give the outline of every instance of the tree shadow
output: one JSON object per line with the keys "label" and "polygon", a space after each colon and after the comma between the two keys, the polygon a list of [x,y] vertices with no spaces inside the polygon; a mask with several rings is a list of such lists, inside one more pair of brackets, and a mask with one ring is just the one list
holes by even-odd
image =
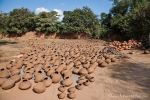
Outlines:
{"label": "tree shadow", "polygon": [[[124,85],[125,89],[127,85],[130,85],[134,87],[136,89],[132,89],[128,88],[127,91],[129,93],[132,91],[130,90],[134,91],[134,93],[137,91],[141,91],[141,93],[150,94],[150,63],[146,63],[134,62],[121,62],[121,63],[110,65],[112,66],[108,68],[111,70],[110,77],[117,80],[121,81],[125,83]],[[122,89],[123,89],[121,86],[120,84],[119,86],[116,87]],[[148,96],[147,100],[149,98]],[[135,98],[132,99],[135,100]],[[123,90],[121,90],[123,91],[125,91]],[[146,98],[144,99],[146,100]]]}
{"label": "tree shadow", "polygon": [[19,42],[12,42],[4,41],[0,41],[0,46],[10,44],[17,44]]}

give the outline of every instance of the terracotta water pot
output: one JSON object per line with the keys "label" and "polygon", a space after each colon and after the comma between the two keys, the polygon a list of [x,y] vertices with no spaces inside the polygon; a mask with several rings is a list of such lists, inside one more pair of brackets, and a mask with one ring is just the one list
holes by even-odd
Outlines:
{"label": "terracotta water pot", "polygon": [[85,78],[85,77],[86,76],[82,75],[77,79],[82,80],[86,79]]}
{"label": "terracotta water pot", "polygon": [[64,99],[66,97],[66,93],[62,92],[63,93],[59,93],[58,96],[59,99]]}
{"label": "terracotta water pot", "polygon": [[75,86],[77,87],[76,88],[79,90],[83,89],[83,84],[79,84]]}
{"label": "terracotta water pot", "polygon": [[94,76],[93,78],[92,76],[89,80],[90,82],[94,82],[95,80]]}
{"label": "terracotta water pot", "polygon": [[108,57],[105,61],[108,65],[111,61]]}
{"label": "terracotta water pot", "polygon": [[52,80],[48,77],[45,77],[43,81],[46,87],[48,87],[52,84]]}
{"label": "terracotta water pot", "polygon": [[53,83],[57,83],[61,80],[61,76],[59,72],[55,71],[57,72],[55,72],[52,74],[51,75],[52,81]]}
{"label": "terracotta water pot", "polygon": [[79,70],[79,74],[81,75],[85,75],[89,73],[88,72],[85,68],[83,68]]}
{"label": "terracotta water pot", "polygon": [[106,64],[108,63],[104,62],[102,64],[101,62],[101,67],[106,67],[108,65]]}
{"label": "terracotta water pot", "polygon": [[77,82],[78,84],[82,84],[87,80],[83,79],[78,79]]}
{"label": "terracotta water pot", "polygon": [[111,62],[116,62],[116,58],[111,58]]}
{"label": "terracotta water pot", "polygon": [[6,65],[6,68],[9,69],[12,67],[13,67],[13,65],[9,63],[9,64]]}
{"label": "terracotta water pot", "polygon": [[90,79],[92,76],[89,74],[88,73],[85,77],[87,78],[85,79]]}
{"label": "terracotta water pot", "polygon": [[68,87],[73,84],[73,79],[71,77],[67,76],[67,78],[66,76],[62,82],[63,85],[67,87]]}
{"label": "terracotta water pot", "polygon": [[66,89],[67,88],[63,85],[62,85],[57,89],[61,92],[64,92]]}
{"label": "terracotta water pot", "polygon": [[21,69],[23,64],[23,62],[18,62],[20,63],[17,63],[13,66],[16,67],[17,69]]}
{"label": "terracotta water pot", "polygon": [[88,61],[84,63],[83,66],[84,68],[88,68],[90,65],[90,61],[89,63]]}
{"label": "terracotta water pot", "polygon": [[79,67],[74,67],[73,72],[74,74],[78,74],[78,72],[79,72],[81,68]]}
{"label": "terracotta water pot", "polygon": [[42,82],[38,82],[37,84],[33,86],[33,91],[36,93],[43,93],[46,89],[46,87],[44,83]]}
{"label": "terracotta water pot", "polygon": [[94,69],[93,67],[89,67],[88,69],[87,67],[88,74],[89,74],[93,73]]}
{"label": "terracotta water pot", "polygon": [[16,68],[11,71],[11,75],[19,75],[20,74],[20,70]]}
{"label": "terracotta water pot", "polygon": [[63,70],[61,72],[62,75],[65,75],[63,74],[69,71],[67,68],[63,68]]}
{"label": "terracotta water pot", "polygon": [[5,90],[10,89],[15,86],[15,81],[13,80],[8,79],[4,81],[3,82],[1,86],[2,88],[3,89]]}
{"label": "terracotta water pot", "polygon": [[34,69],[32,68],[30,68],[26,67],[25,69],[24,67],[24,72],[27,73],[28,72],[32,74],[34,73]]}
{"label": "terracotta water pot", "polygon": [[74,87],[70,87],[69,89],[68,87],[68,92],[72,92],[72,93],[76,91],[76,88]]}
{"label": "terracotta water pot", "polygon": [[15,81],[15,83],[19,82],[21,80],[21,76],[19,75],[13,75],[13,77],[12,75],[10,79]]}
{"label": "terracotta water pot", "polygon": [[70,99],[74,99],[76,96],[75,92],[70,92],[68,95],[68,96]]}
{"label": "terracotta water pot", "polygon": [[8,80],[5,78],[0,78],[0,88],[2,84],[5,80]]}
{"label": "terracotta water pot", "polygon": [[90,85],[90,81],[88,80],[87,79],[84,83],[85,86],[89,86]]}
{"label": "terracotta water pot", "polygon": [[45,76],[44,77],[44,73],[42,73],[39,71],[37,75],[35,77],[34,81],[35,83],[40,82],[42,82]]}
{"label": "terracotta water pot", "polygon": [[47,71],[46,75],[47,73],[47,76],[49,76],[55,72],[54,68],[52,67]]}
{"label": "terracotta water pot", "polygon": [[33,75],[31,74],[33,73],[27,72],[23,74],[22,77],[23,79],[27,79],[28,80],[32,79]]}
{"label": "terracotta water pot", "polygon": [[7,69],[1,68],[0,71],[0,77],[3,78],[1,77],[8,78],[10,77],[9,71]]}
{"label": "terracotta water pot", "polygon": [[18,88],[22,90],[26,90],[30,88],[32,85],[32,83],[28,80],[25,79],[23,80],[19,83]]}
{"label": "terracotta water pot", "polygon": [[71,77],[72,76],[72,72],[70,71],[68,71],[64,73],[63,76],[66,77]]}

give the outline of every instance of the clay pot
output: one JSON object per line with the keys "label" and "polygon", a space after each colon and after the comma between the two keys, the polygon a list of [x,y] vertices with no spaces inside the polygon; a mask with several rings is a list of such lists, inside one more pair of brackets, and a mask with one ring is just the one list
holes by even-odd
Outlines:
{"label": "clay pot", "polygon": [[20,88],[18,89],[25,90],[29,89],[32,85],[32,84],[29,80],[24,79],[26,80],[23,80],[19,83],[18,87]]}
{"label": "clay pot", "polygon": [[78,84],[82,84],[87,80],[83,79],[80,79],[78,80],[77,81]]}
{"label": "clay pot", "polygon": [[35,80],[34,81],[35,83],[40,82],[42,82],[44,78],[44,74],[39,71],[38,75],[35,76]]}
{"label": "clay pot", "polygon": [[19,82],[21,80],[21,76],[19,75],[14,75],[13,77],[12,75],[10,79],[15,81],[15,83]]}
{"label": "clay pot", "polygon": [[85,75],[89,73],[88,72],[85,68],[83,68],[79,70],[79,74],[81,75]]}
{"label": "clay pot", "polygon": [[9,69],[12,67],[13,67],[13,65],[9,63],[9,64],[6,65],[6,68]]}
{"label": "clay pot", "polygon": [[93,78],[92,76],[89,80],[90,82],[94,82],[95,80],[94,76]]}
{"label": "clay pot", "polygon": [[111,61],[109,58],[105,60],[105,61],[108,65]]}
{"label": "clay pot", "polygon": [[108,63],[104,62],[102,64],[101,62],[101,67],[106,67],[108,65],[106,64]]}
{"label": "clay pot", "polygon": [[68,87],[68,92],[72,92],[72,93],[76,91],[76,88],[74,87],[70,87],[69,89]]}
{"label": "clay pot", "polygon": [[68,86],[72,85],[73,81],[73,79],[69,77],[65,77],[65,78],[62,82],[63,85],[67,87],[70,87]]}
{"label": "clay pot", "polygon": [[28,68],[27,66],[24,70],[25,74],[26,73],[28,72],[33,74],[34,73],[34,69],[32,68]]}
{"label": "clay pot", "polygon": [[1,68],[0,71],[0,77],[3,78],[9,78],[10,76],[9,71],[7,69]]}
{"label": "clay pot", "polygon": [[57,83],[61,80],[61,76],[59,72],[55,71],[57,72],[55,72],[52,74],[51,75],[52,81],[53,83]]}
{"label": "clay pot", "polygon": [[64,73],[63,76],[66,77],[71,77],[72,76],[72,72],[70,71],[68,71]]}
{"label": "clay pot", "polygon": [[149,51],[148,50],[144,50],[144,54],[149,54]]}
{"label": "clay pot", "polygon": [[13,80],[8,79],[4,81],[3,82],[1,86],[2,88],[3,89],[5,90],[10,89],[15,86],[15,81]]}
{"label": "clay pot", "polygon": [[27,79],[28,80],[32,79],[33,75],[31,74],[33,73],[27,72],[23,74],[22,77],[23,79]]}
{"label": "clay pot", "polygon": [[64,92],[66,89],[64,85],[62,85],[57,89],[61,92]]}
{"label": "clay pot", "polygon": [[82,80],[86,79],[85,78],[85,77],[86,76],[82,75],[77,79]]}
{"label": "clay pot", "polygon": [[73,72],[74,74],[78,74],[78,72],[79,72],[81,68],[77,67],[74,67]]}
{"label": "clay pot", "polygon": [[46,89],[46,87],[44,83],[42,82],[38,82],[35,86],[34,84],[33,91],[36,93],[43,93]]}
{"label": "clay pot", "polygon": [[36,76],[40,74],[44,74],[40,69],[39,71],[35,71],[34,74],[34,76]]}
{"label": "clay pot", "polygon": [[67,68],[64,68],[61,72],[62,75],[65,75],[63,74],[69,71]]}
{"label": "clay pot", "polygon": [[61,93],[59,94],[58,95],[59,100],[60,99],[64,99],[66,97],[66,93]]}
{"label": "clay pot", "polygon": [[38,65],[34,67],[34,71],[40,71],[42,69],[43,65],[42,64],[38,64]]}
{"label": "clay pot", "polygon": [[90,81],[88,80],[87,79],[84,83],[85,86],[89,86],[90,85]]}
{"label": "clay pot", "polygon": [[89,74],[88,73],[85,77],[87,78],[85,79],[90,79],[92,76]]}
{"label": "clay pot", "polygon": [[70,99],[74,99],[76,96],[77,95],[73,92],[70,92],[68,95],[68,96]]}
{"label": "clay pot", "polygon": [[55,72],[54,68],[52,66],[47,72],[47,76],[49,76]]}
{"label": "clay pot", "polygon": [[48,87],[52,84],[52,80],[50,78],[46,77],[45,77],[43,81],[46,87]]}
{"label": "clay pot", "polygon": [[111,58],[111,62],[116,62],[116,58]]}
{"label": "clay pot", "polygon": [[87,67],[88,74],[91,74],[94,70],[94,68],[93,67],[89,67],[88,69]]}
{"label": "clay pot", "polygon": [[59,67],[54,70],[60,73],[62,70],[63,72],[63,67]]}
{"label": "clay pot", "polygon": [[13,69],[11,72],[11,75],[19,75],[20,74],[20,70],[16,68],[17,69]]}
{"label": "clay pot", "polygon": [[83,84],[79,84],[75,86],[77,87],[76,88],[79,90],[83,89]]}
{"label": "clay pot", "polygon": [[8,80],[5,78],[0,78],[0,88],[2,84],[5,80]]}
{"label": "clay pot", "polygon": [[20,63],[16,63],[14,67],[18,68],[16,69],[21,69],[23,64],[23,62],[18,62]]}
{"label": "clay pot", "polygon": [[90,62],[85,62],[83,65],[84,68],[88,68],[90,66]]}

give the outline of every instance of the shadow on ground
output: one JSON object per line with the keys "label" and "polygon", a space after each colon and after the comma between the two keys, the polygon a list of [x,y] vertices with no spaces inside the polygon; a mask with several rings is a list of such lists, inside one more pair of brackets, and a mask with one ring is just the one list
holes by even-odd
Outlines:
{"label": "shadow on ground", "polygon": [[4,41],[0,41],[0,47],[2,45],[13,44],[17,44],[19,42],[12,42]]}

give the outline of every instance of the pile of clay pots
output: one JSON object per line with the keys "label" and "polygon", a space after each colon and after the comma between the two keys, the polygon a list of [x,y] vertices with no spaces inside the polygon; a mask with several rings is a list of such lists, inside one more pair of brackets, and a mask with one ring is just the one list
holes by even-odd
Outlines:
{"label": "pile of clay pots", "polygon": [[[93,82],[95,81],[95,78],[91,75],[98,66],[101,67],[105,67],[112,62],[116,62],[116,58],[112,57],[111,55],[105,54],[101,54],[99,53],[100,49],[97,43],[89,43],[82,41],[73,41],[69,40],[71,41],[59,42],[52,42],[48,45],[43,44],[39,44],[35,42],[31,42],[30,45],[31,49],[32,50],[20,52],[24,55],[21,57],[14,60],[16,61],[12,61],[6,65],[6,68],[4,68],[0,69],[0,87],[3,89],[10,89],[14,87],[17,82],[19,82],[18,88],[21,90],[27,90],[31,88],[32,84],[30,81],[32,79],[36,83],[33,87],[33,91],[36,93],[43,93],[46,89],[48,87],[52,85],[50,84],[60,83],[61,85],[57,88],[60,92],[60,94],[58,94],[58,98],[62,99],[66,97],[67,95],[65,92],[67,87],[68,89],[68,98],[72,99],[76,97],[75,91],[78,90],[82,90],[84,86],[88,86]],[[72,74],[80,75],[77,81],[77,85],[74,85],[73,82]]]}
{"label": "pile of clay pots", "polygon": [[136,47],[141,47],[142,45],[142,43],[140,42],[138,42],[134,40],[131,40],[127,41],[122,41],[124,42],[116,41],[110,42],[107,44],[105,45],[112,45],[116,47],[119,51],[126,50]]}

